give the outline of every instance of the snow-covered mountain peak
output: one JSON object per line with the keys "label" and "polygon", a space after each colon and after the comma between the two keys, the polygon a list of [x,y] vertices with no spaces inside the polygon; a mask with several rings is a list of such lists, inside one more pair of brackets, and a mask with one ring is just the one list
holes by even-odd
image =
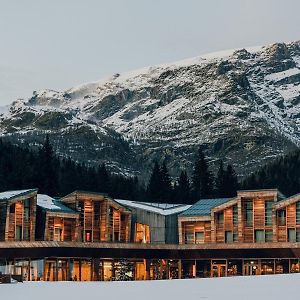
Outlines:
{"label": "snow-covered mountain peak", "polygon": [[[23,139],[33,140],[47,132],[52,134],[58,150],[62,155],[69,155],[78,160],[83,159],[91,163],[108,160],[116,169],[143,173],[143,164],[148,165],[155,159],[165,159],[170,162],[173,174],[177,173],[180,168],[191,168],[194,153],[199,144],[203,144],[212,161],[222,158],[235,164],[241,174],[245,174],[245,170],[252,170],[257,163],[287,151],[300,144],[300,42],[287,43],[282,43],[243,49],[236,49],[203,55],[177,62],[148,67],[138,70],[114,75],[95,82],[87,83],[61,92],[46,90],[34,92],[32,97],[24,102],[13,103],[9,108],[9,114],[2,114],[1,129],[3,134],[16,138],[21,135]],[[124,155],[119,153],[119,149],[123,149]],[[85,154],[80,150],[83,146],[85,150]]]}

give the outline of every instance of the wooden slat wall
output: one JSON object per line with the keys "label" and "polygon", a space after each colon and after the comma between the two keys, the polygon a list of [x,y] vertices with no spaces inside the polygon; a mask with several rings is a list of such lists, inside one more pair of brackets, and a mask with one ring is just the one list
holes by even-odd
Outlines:
{"label": "wooden slat wall", "polygon": [[108,230],[107,226],[108,220],[108,205],[107,201],[103,201],[102,203],[101,201],[100,216],[100,237],[101,241],[108,241]]}
{"label": "wooden slat wall", "polygon": [[287,228],[295,228],[296,226],[296,205],[295,203],[288,206],[287,205],[286,214],[286,220]]}
{"label": "wooden slat wall", "polygon": [[94,220],[93,229],[93,241],[96,242],[100,241],[100,224],[101,208],[101,204],[99,201],[95,201],[93,204],[93,208],[94,212],[93,216]]}
{"label": "wooden slat wall", "polygon": [[46,240],[51,241],[55,240],[54,239],[54,217],[48,217],[47,220],[47,231]]}
{"label": "wooden slat wall", "polygon": [[257,199],[253,200],[253,217],[254,225],[253,223],[254,229],[264,229],[265,225],[265,201],[262,199]]}
{"label": "wooden slat wall", "polygon": [[[209,221],[199,221],[195,222],[182,222],[181,226],[182,230],[182,243],[185,243],[185,233],[188,231],[193,233],[195,238],[195,232],[203,232],[204,234],[204,243],[210,243],[211,241],[211,222]],[[196,243],[196,242],[194,238],[194,243]]]}

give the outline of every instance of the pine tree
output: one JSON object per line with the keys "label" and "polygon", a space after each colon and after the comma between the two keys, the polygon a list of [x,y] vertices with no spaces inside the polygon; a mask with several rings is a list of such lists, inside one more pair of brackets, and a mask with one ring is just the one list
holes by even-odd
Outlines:
{"label": "pine tree", "polygon": [[160,169],[160,179],[161,193],[161,197],[160,197],[163,202],[169,202],[171,199],[172,201],[172,186],[170,177],[169,172],[167,168],[166,163],[164,162]]}
{"label": "pine tree", "polygon": [[225,197],[226,195],[225,171],[224,169],[223,162],[224,161],[220,160],[219,167],[219,169],[218,169],[215,182],[216,194],[217,197]]}
{"label": "pine tree", "polygon": [[188,176],[186,171],[181,171],[181,173],[176,186],[174,189],[176,191],[176,195],[177,203],[191,203],[191,197],[190,184]]}
{"label": "pine tree", "polygon": [[238,181],[237,175],[232,166],[229,164],[225,172],[224,181],[224,187],[225,189],[223,197],[232,197],[236,196],[236,192],[237,192],[239,186]]}
{"label": "pine tree", "polygon": [[49,135],[47,135],[44,143],[42,147],[39,151],[38,164],[38,169],[37,167],[38,172],[37,176],[38,187],[41,193],[44,193],[52,196],[57,194],[58,189],[58,174],[57,170],[59,162],[55,159],[54,152],[50,143]]}
{"label": "pine tree", "polygon": [[161,182],[161,172],[160,167],[157,161],[155,161],[149,181],[147,189],[147,193],[149,198],[151,201],[160,202],[161,200],[161,187],[162,189]]}
{"label": "pine tree", "polygon": [[198,153],[195,163],[192,176],[193,192],[193,196],[194,200],[198,200],[201,198],[208,198],[212,196],[213,194],[213,177],[210,171],[204,155],[200,146]]}

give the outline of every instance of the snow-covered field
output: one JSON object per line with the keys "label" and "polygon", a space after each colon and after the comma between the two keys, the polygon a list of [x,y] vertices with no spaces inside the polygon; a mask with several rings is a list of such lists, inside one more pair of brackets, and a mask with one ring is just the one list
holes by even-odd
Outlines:
{"label": "snow-covered field", "polygon": [[239,299],[246,300],[250,299],[261,300],[285,300],[299,299],[300,291],[300,274],[292,274],[290,275],[281,275],[265,276],[216,278],[212,279],[191,279],[181,280],[159,281],[121,282],[50,282],[27,282],[22,284],[0,285],[0,299],[25,300],[58,300],[62,299],[71,300],[92,300],[96,299],[113,300],[117,299],[144,300],[152,299],[159,300],[168,299],[177,300],[199,300],[203,299],[214,300],[226,300]]}

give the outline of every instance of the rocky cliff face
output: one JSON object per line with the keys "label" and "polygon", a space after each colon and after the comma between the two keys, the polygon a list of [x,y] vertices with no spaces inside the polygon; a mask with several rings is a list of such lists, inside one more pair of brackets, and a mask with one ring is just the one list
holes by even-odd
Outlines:
{"label": "rocky cliff face", "polygon": [[176,175],[181,168],[191,169],[195,152],[200,144],[204,146],[206,153],[214,164],[219,158],[233,163],[240,175],[246,175],[264,162],[296,147],[300,144],[300,41],[289,44],[279,43],[268,46],[215,53],[171,64],[152,67],[125,74],[116,74],[112,77],[98,82],[89,83],[63,92],[45,90],[33,93],[32,97],[25,101],[16,101],[2,112],[0,127],[2,135],[16,143],[26,142],[35,147],[41,143],[46,133],[49,133],[56,150],[61,156],[70,156],[75,160],[95,164],[104,161],[114,170],[126,174],[134,173],[144,175],[154,159],[168,160],[172,175]]}

